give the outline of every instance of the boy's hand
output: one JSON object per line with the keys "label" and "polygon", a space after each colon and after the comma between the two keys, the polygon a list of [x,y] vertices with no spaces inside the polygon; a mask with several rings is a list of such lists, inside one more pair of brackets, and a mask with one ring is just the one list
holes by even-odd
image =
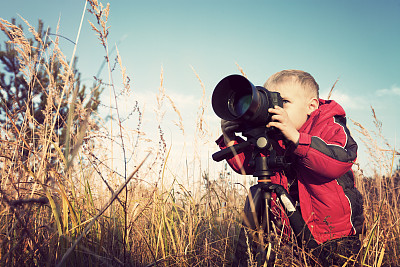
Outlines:
{"label": "boy's hand", "polygon": [[239,123],[233,121],[229,121],[221,119],[221,128],[224,139],[225,145],[228,147],[233,145],[234,144],[234,140],[236,136],[235,132],[239,129]]}
{"label": "boy's hand", "polygon": [[267,127],[271,127],[273,126],[280,130],[285,137],[290,141],[297,145],[299,141],[300,134],[288,116],[287,112],[281,107],[277,106],[273,107],[275,108],[270,108],[269,107],[268,112],[274,114],[271,118],[272,122],[268,123]]}

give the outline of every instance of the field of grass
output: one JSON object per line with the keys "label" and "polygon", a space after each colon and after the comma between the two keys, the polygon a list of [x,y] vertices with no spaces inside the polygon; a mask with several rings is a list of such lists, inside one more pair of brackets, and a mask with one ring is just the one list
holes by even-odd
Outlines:
{"label": "field of grass", "polygon": [[[81,118],[78,126],[70,120],[64,122],[69,136],[63,144],[53,130],[57,113],[43,111],[46,117],[44,125],[37,125],[37,141],[34,146],[27,143],[24,137],[30,126],[36,123],[30,114],[25,114],[24,125],[21,129],[1,126],[0,157],[0,266],[227,266],[231,264],[236,239],[240,229],[241,212],[247,192],[243,186],[232,184],[230,174],[222,168],[215,176],[190,159],[181,164],[193,173],[184,178],[173,172],[174,160],[170,156],[170,144],[165,140],[162,125],[163,115],[161,110],[156,111],[157,136],[150,140],[142,130],[142,110],[139,102],[131,112],[136,119],[136,129],[128,131],[119,113],[119,98],[130,86],[119,54],[115,61],[120,66],[123,85],[121,89],[113,83],[114,60],[108,61],[109,79],[106,85],[97,80],[97,87],[105,86],[112,96],[109,116],[113,124],[103,122],[99,114],[91,114],[76,98],[71,89],[74,78],[71,67],[58,47],[57,38],[51,50],[47,49],[42,53],[58,58],[63,64],[64,83],[62,88],[50,83],[49,87],[44,89],[50,96],[47,108],[59,108],[62,100],[70,103],[70,116]],[[363,247],[359,254],[348,261],[347,265],[352,267],[354,260],[366,266],[400,266],[400,214],[399,207],[400,171],[395,168],[398,153],[384,139],[380,130],[382,126],[375,116],[376,136],[355,121],[353,128],[359,132],[360,139],[366,143],[376,167],[374,177],[365,177],[361,169],[356,171],[356,184],[363,195],[367,231],[362,235]],[[24,34],[5,20],[0,20],[1,27],[15,33],[14,43],[27,74],[26,79],[35,79],[32,60],[50,70],[51,66],[44,60],[29,57],[25,52],[31,50]],[[108,32],[107,19],[110,6],[103,6],[95,1],[89,1],[92,25],[108,58]],[[309,261],[295,256],[295,246],[281,246],[275,248],[279,259],[276,266],[309,266]],[[194,125],[196,135],[192,143],[198,145],[204,130],[204,111],[201,104]],[[157,99],[160,108],[165,100],[170,104],[171,110],[181,118],[178,110],[163,89],[163,78],[161,73],[160,89]],[[114,147],[118,147],[123,162],[115,162]],[[183,182],[189,179],[198,181],[195,189]],[[377,144],[383,141],[385,149]]]}

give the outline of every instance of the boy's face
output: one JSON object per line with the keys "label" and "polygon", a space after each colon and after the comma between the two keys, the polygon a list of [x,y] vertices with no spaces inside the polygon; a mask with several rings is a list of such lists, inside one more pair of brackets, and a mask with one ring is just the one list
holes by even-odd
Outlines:
{"label": "boy's face", "polygon": [[309,115],[316,109],[318,108],[318,100],[309,96],[305,91],[299,84],[291,82],[286,82],[275,85],[273,89],[267,89],[271,91],[279,92],[283,100],[283,108],[287,113],[289,118],[296,129],[299,130],[307,120]]}

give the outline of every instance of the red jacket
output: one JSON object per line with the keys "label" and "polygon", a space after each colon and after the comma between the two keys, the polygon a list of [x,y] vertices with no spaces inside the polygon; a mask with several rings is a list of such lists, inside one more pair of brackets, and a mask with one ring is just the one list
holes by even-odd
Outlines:
{"label": "red jacket", "polygon": [[[320,99],[320,107],[312,113],[300,130],[300,137],[298,146],[292,149],[293,162],[289,170],[276,173],[271,179],[273,183],[281,184],[288,189],[288,179],[297,182],[298,188],[292,186],[297,191],[302,215],[317,242],[321,243],[333,239],[361,233],[364,220],[362,196],[355,187],[353,174],[351,168],[357,155],[357,145],[351,136],[346,126],[345,112],[341,106],[333,101]],[[236,172],[241,173],[240,169],[243,168],[247,174],[252,174],[253,170],[250,166],[251,150],[241,153],[235,157],[227,160],[229,164]],[[225,147],[222,137],[217,142],[221,148]],[[237,136],[236,142],[243,142],[241,138]]]}

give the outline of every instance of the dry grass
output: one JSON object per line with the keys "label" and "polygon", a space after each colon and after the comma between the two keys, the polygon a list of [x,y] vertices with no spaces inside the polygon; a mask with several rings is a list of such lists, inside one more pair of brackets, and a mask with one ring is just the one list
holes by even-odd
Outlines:
{"label": "dry grass", "polygon": [[383,263],[387,265],[394,266],[400,265],[400,213],[399,209],[400,191],[400,169],[394,169],[395,158],[400,154],[389,143],[384,137],[382,133],[382,124],[378,119],[374,110],[371,106],[372,113],[372,117],[375,127],[375,131],[369,131],[359,123],[353,122],[359,134],[361,140],[367,149],[370,161],[374,166],[374,173],[372,177],[365,177],[361,169],[358,173],[356,182],[364,198],[364,203],[367,231],[364,236],[364,254],[361,261],[371,266],[379,266]]}
{"label": "dry grass", "polygon": [[[74,80],[71,68],[58,48],[58,39],[52,42],[53,50],[43,50],[50,57],[56,57],[63,62],[64,87],[60,89],[52,83],[45,89],[51,96],[45,113],[46,119],[38,136],[40,146],[31,147],[24,140],[27,127],[20,129],[1,127],[0,154],[1,179],[0,234],[0,266],[51,266],[55,265],[84,266],[226,266],[230,264],[239,227],[240,215],[246,192],[243,188],[232,183],[230,174],[225,170],[220,171],[218,177],[213,177],[198,164],[194,173],[202,177],[192,177],[203,181],[198,186],[198,192],[191,191],[180,181],[188,179],[173,171],[169,149],[161,126],[164,118],[163,107],[166,103],[178,117],[177,128],[185,135],[181,115],[173,100],[166,94],[161,73],[156,116],[158,136],[153,138],[142,131],[142,109],[137,102],[130,115],[136,115],[136,129],[129,130],[119,112],[119,95],[130,93],[129,79],[118,52],[116,61],[120,65],[122,85],[120,90],[113,82],[114,69],[108,61],[110,80],[106,83],[112,95],[109,108],[112,125],[104,123],[75,100],[70,81]],[[380,149],[377,141],[382,125],[377,123],[378,137],[374,138],[360,124],[356,124],[368,143],[373,145],[370,151],[382,151],[373,154],[378,173],[370,179],[358,172],[356,183],[365,197],[365,210],[367,231],[363,236],[364,246],[357,259],[367,266],[400,265],[399,186],[399,171],[393,171],[393,159],[398,153],[392,148]],[[50,71],[52,66],[39,59],[28,57],[30,48],[22,31],[2,19],[0,26],[15,34],[13,41],[19,55],[27,80],[35,79],[34,60]],[[64,122],[69,131],[70,138],[63,145],[54,133],[55,114],[49,108],[59,106],[61,101],[69,101],[71,116],[78,114],[83,118],[81,127],[75,128],[70,120]],[[109,5],[103,6],[96,1],[89,1],[89,9],[96,21],[91,24],[108,59],[108,33],[107,18],[110,11]],[[308,266],[303,257],[296,258],[293,248],[277,244],[278,265]],[[200,140],[208,136],[207,125],[204,117],[205,97],[203,93],[196,120],[196,146],[201,146]],[[20,161],[23,150],[29,150],[27,161]],[[33,123],[31,114],[25,113],[25,123]],[[122,154],[122,163],[114,161],[115,153]],[[150,149],[152,156],[144,164],[140,165]],[[204,87],[199,76],[195,74],[199,80],[204,93]]]}

